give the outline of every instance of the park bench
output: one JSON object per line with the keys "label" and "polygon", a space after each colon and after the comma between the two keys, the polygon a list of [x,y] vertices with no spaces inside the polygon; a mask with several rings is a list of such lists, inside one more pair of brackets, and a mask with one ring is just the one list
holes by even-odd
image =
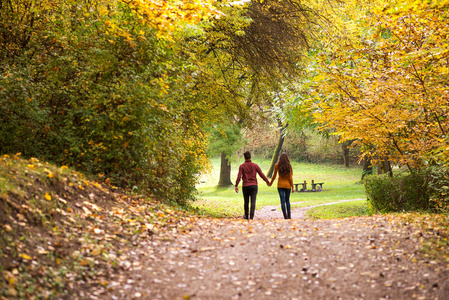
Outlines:
{"label": "park bench", "polygon": [[[315,183],[313,179],[311,183],[312,187],[312,189],[311,190],[307,190],[307,184],[306,180],[302,183],[294,183],[296,193],[297,192],[313,192],[322,191],[322,187],[324,183],[324,182],[319,183]],[[303,188],[299,189],[299,187],[301,184]],[[317,189],[317,185],[319,186]]]}

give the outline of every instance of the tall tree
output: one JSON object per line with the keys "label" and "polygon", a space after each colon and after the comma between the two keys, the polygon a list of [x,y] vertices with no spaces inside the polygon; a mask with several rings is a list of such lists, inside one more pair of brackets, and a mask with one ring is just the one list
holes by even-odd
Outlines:
{"label": "tall tree", "polygon": [[[210,27],[206,27],[206,34],[199,39],[205,47],[201,57],[213,56],[216,68],[213,64],[207,64],[207,70],[202,75],[209,74],[211,69],[213,74],[218,75],[214,81],[203,81],[199,86],[204,90],[205,84],[214,84],[212,89],[216,95],[218,89],[224,92],[219,95],[226,97],[226,101],[232,99],[233,103],[241,103],[236,106],[238,113],[234,110],[229,111],[224,114],[234,113],[234,121],[242,126],[251,127],[257,118],[263,116],[263,111],[262,107],[274,101],[271,91],[283,89],[283,85],[294,78],[298,73],[297,63],[301,58],[303,54],[302,50],[308,46],[308,36],[312,30],[310,28],[312,19],[316,17],[310,9],[298,1],[260,1],[255,0],[247,2],[240,10],[224,10],[226,17],[210,22]],[[219,97],[215,97],[215,101],[224,101]],[[229,169],[227,165],[223,165],[221,169]]]}
{"label": "tall tree", "polygon": [[446,162],[447,158],[449,120],[445,117],[449,112],[445,79],[448,75],[449,44],[446,38],[448,14],[447,5],[443,2],[430,3],[426,1],[377,1],[350,6],[353,13],[345,11],[345,19],[340,19],[340,28],[321,31],[323,38],[321,50],[317,57],[322,73],[314,79],[321,88],[310,95],[315,101],[316,118],[326,128],[332,128],[341,136],[343,141],[355,139],[362,147],[363,155],[371,157],[373,161],[392,161],[401,165],[407,165],[411,170],[424,166],[429,162]]}
{"label": "tall tree", "polygon": [[220,155],[221,159],[221,166],[218,187],[224,187],[232,185],[231,176],[231,160],[236,151],[240,149],[245,145],[245,141],[241,135],[240,128],[236,125],[223,124],[219,124],[209,129],[210,137],[209,139],[210,143],[208,149],[209,155]]}
{"label": "tall tree", "polygon": [[94,174],[113,184],[124,187],[136,185],[162,199],[185,201],[193,196],[196,175],[205,161],[205,139],[201,127],[203,120],[190,112],[197,105],[184,91],[184,84],[188,82],[185,66],[195,62],[182,60],[175,47],[178,30],[188,25],[193,26],[210,17],[220,15],[208,1],[173,2],[169,1],[109,1],[17,0],[0,2],[0,124],[0,154],[21,152],[25,156],[31,156],[74,167],[84,172]]}

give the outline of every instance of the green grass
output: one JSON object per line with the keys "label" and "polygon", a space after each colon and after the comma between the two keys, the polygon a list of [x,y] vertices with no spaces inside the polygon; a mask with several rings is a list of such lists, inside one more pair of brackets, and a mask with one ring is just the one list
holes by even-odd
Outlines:
{"label": "green grass", "polygon": [[[338,201],[339,200],[366,199],[363,185],[360,182],[362,171],[361,165],[348,168],[338,165],[321,165],[292,162],[294,183],[301,183],[306,179],[309,189],[312,178],[315,182],[324,182],[323,188],[323,192],[310,192],[292,193],[290,201],[293,207],[303,207]],[[243,212],[243,197],[241,191],[236,195],[233,186],[226,188],[217,188],[219,175],[220,163],[220,159],[212,159],[213,170],[208,174],[204,174],[201,178],[201,182],[197,187],[200,194],[198,200],[191,204],[207,214],[217,217],[234,217],[241,216]],[[265,206],[270,205],[279,205],[279,198],[275,182],[272,187],[267,187],[264,181],[258,178],[259,184],[259,191],[257,200],[256,209],[260,209]],[[253,161],[259,165],[264,173],[269,169],[270,160],[253,159]],[[239,166],[242,162],[232,164],[231,180],[235,182]]]}
{"label": "green grass", "polygon": [[305,219],[313,220],[316,219],[325,219],[342,218],[355,216],[359,216],[370,215],[370,210],[367,201],[350,201],[337,204],[321,206],[313,208],[307,211]]}

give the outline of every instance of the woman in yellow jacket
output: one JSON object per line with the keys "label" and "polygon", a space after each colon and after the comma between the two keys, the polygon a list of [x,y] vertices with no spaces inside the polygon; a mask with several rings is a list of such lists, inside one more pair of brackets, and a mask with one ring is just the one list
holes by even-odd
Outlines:
{"label": "woman in yellow jacket", "polygon": [[292,193],[294,192],[292,175],[293,175],[292,167],[286,153],[282,153],[279,158],[278,163],[275,163],[274,174],[271,180],[270,185],[271,186],[276,178],[278,172],[279,173],[279,177],[277,186],[280,198],[281,206],[284,218],[285,219],[291,219],[290,196],[290,190]]}

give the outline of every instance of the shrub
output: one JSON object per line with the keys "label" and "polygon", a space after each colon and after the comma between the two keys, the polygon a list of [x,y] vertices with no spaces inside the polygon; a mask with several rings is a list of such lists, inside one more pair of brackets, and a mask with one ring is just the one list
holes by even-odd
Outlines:
{"label": "shrub", "polygon": [[[136,187],[160,199],[182,204],[194,197],[197,175],[204,165],[205,139],[202,129],[203,117],[195,112],[202,109],[195,98],[182,90],[192,76],[183,76],[185,68],[184,63],[176,53],[171,42],[158,39],[153,29],[140,22],[125,4],[119,4],[111,15],[98,15],[94,5],[60,2],[53,11],[37,6],[32,8],[32,14],[24,5],[8,6],[0,10],[0,46],[0,154],[14,154],[20,152],[24,158],[36,157],[41,160],[72,167],[86,174],[92,174],[111,184],[126,188]],[[113,33],[110,24],[121,23],[120,31]],[[39,13],[39,8],[46,12]]]}
{"label": "shrub", "polygon": [[394,177],[390,177],[386,174],[377,176],[367,176],[364,180],[365,188],[370,208],[378,212],[397,212],[402,211],[425,210],[430,208],[430,192],[428,186],[428,172],[423,171],[405,175],[401,175]]}
{"label": "shrub", "polygon": [[430,199],[430,203],[435,211],[443,213],[449,213],[449,169],[446,167],[438,166],[434,166],[430,168],[430,178],[429,183]]}

